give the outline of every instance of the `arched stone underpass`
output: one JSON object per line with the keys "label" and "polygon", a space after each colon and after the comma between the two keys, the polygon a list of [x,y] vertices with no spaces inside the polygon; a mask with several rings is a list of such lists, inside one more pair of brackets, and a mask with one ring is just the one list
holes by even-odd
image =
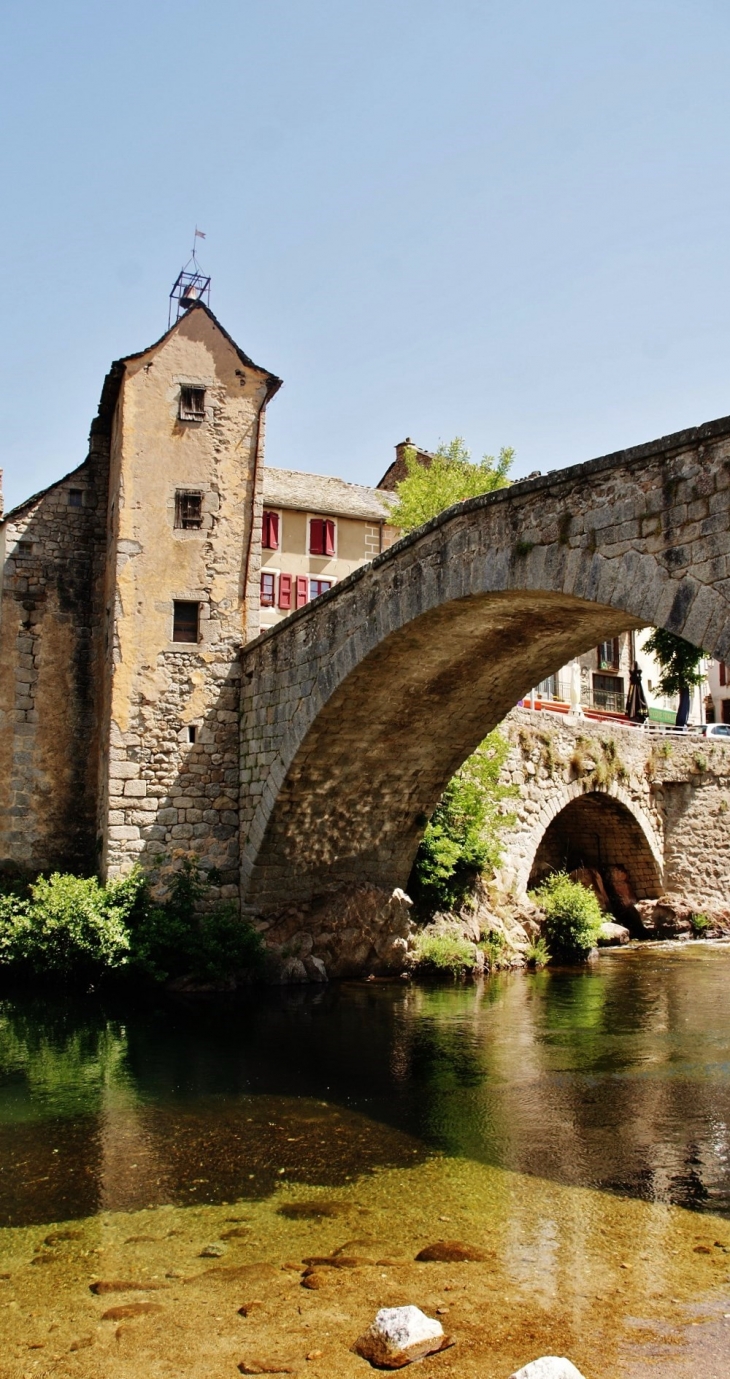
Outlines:
{"label": "arched stone underpass", "polygon": [[585,868],[599,872],[610,893],[610,868],[624,867],[633,892],[640,899],[657,897],[661,893],[662,871],[661,858],[656,856],[656,850],[630,806],[603,790],[579,795],[564,806],[549,824],[537,848],[528,883],[531,889],[552,872],[563,870],[569,872]]}
{"label": "arched stone underpass", "polygon": [[242,898],[264,912],[351,884],[405,885],[426,821],[455,770],[528,688],[600,640],[652,623],[673,630],[724,659],[730,654],[730,535],[730,420],[469,501],[443,514],[243,650],[242,729]]}

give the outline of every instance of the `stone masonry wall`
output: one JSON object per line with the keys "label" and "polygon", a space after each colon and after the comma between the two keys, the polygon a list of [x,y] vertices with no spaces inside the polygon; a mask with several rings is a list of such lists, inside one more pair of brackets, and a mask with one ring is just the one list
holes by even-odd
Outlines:
{"label": "stone masonry wall", "polygon": [[[108,445],[104,438],[92,435],[89,457],[77,470],[6,517],[4,527],[5,554],[0,615],[0,866],[31,872],[56,867],[92,873],[96,864],[95,812],[100,734],[98,688],[100,684],[104,542],[108,470]],[[71,489],[80,493],[80,506],[70,504]]]}
{"label": "stone masonry wall", "polygon": [[575,722],[557,712],[514,709],[501,727],[511,746],[500,779],[518,792],[503,807],[517,815],[515,825],[504,833],[504,853],[499,878],[504,887],[522,892],[544,872],[564,866],[624,864],[640,899],[657,896],[662,890],[677,892],[695,904],[726,903],[730,894],[730,745],[720,740],[659,736],[638,728],[586,719]]}

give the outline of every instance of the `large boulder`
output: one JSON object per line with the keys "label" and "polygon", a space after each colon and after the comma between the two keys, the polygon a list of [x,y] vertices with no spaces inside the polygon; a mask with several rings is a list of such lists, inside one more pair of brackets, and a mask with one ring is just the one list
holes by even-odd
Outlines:
{"label": "large boulder", "polygon": [[604,921],[601,926],[598,932],[597,941],[599,947],[616,946],[621,946],[630,942],[631,935],[628,928],[622,925],[612,921]]}
{"label": "large boulder", "polygon": [[577,1367],[564,1357],[544,1356],[529,1363],[512,1374],[508,1379],[585,1379]]}
{"label": "large boulder", "polygon": [[625,866],[616,864],[609,864],[603,868],[603,877],[605,882],[613,913],[619,918],[623,918],[624,912],[637,904],[638,899]]}
{"label": "large boulder", "polygon": [[454,1342],[445,1335],[440,1322],[427,1316],[416,1306],[409,1305],[400,1307],[380,1309],[367,1331],[355,1342],[354,1350],[373,1365],[381,1368],[396,1369],[443,1349]]}
{"label": "large boulder", "polygon": [[371,885],[357,885],[343,888],[304,904],[287,906],[276,914],[260,918],[255,922],[264,939],[274,980],[289,983],[374,974],[400,974],[407,965],[414,927],[410,917],[412,901],[400,888],[390,891]]}
{"label": "large boulder", "polygon": [[570,872],[570,879],[581,884],[595,893],[601,909],[605,913],[610,911],[610,901],[600,871],[595,868],[582,867]]}
{"label": "large boulder", "polygon": [[635,908],[641,925],[643,936],[657,939],[688,938],[692,932],[690,920],[694,911],[692,906],[680,896],[667,894],[655,899],[636,902]]}

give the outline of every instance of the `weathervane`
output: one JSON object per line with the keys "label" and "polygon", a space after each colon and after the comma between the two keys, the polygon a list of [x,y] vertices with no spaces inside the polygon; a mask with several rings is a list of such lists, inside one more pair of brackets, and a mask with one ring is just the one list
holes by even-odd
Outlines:
{"label": "weathervane", "polygon": [[196,239],[206,239],[206,234],[195,225],[193,244],[190,258],[179,274],[174,284],[169,297],[168,329],[174,321],[178,320],[195,302],[204,301],[209,307],[210,301],[210,277],[203,273],[196,256]]}

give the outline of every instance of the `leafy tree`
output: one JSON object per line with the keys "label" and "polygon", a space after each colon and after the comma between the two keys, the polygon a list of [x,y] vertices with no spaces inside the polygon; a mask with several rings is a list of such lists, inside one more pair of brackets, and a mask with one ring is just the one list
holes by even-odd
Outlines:
{"label": "leafy tree", "polygon": [[476,874],[496,868],[501,858],[501,831],[514,823],[514,815],[503,811],[502,802],[515,794],[515,788],[502,785],[499,780],[500,772],[509,751],[509,744],[497,729],[487,736],[479,747],[450,781],[426,829],[418,851],[409,887],[418,901],[426,908],[451,908],[461,902]]}
{"label": "leafy tree", "polygon": [[660,668],[659,691],[668,696],[679,695],[677,719],[678,724],[686,723],[689,711],[690,689],[701,683],[704,677],[700,665],[701,659],[706,653],[679,636],[660,628],[655,628],[644,645],[644,649],[654,656]]}
{"label": "leafy tree", "polygon": [[406,477],[397,486],[397,503],[392,512],[391,523],[406,533],[424,524],[455,503],[505,487],[508,483],[507,476],[514,458],[514,451],[510,448],[501,448],[498,459],[485,455],[480,462],[472,462],[469,451],[462,438],[457,437],[447,445],[441,446],[435,453],[429,468],[419,463],[415,446],[405,451]]}

